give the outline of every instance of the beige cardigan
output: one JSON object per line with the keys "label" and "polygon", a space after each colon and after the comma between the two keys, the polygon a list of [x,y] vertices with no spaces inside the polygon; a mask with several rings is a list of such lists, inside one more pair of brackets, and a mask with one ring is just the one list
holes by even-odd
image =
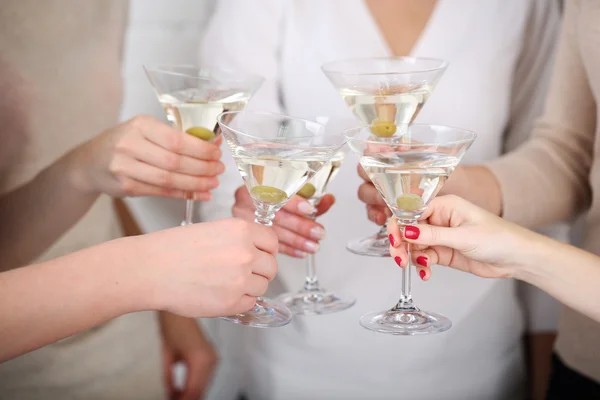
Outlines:
{"label": "beige cardigan", "polygon": [[[10,190],[32,179],[35,175],[73,147],[117,123],[122,96],[121,59],[124,32],[127,20],[128,2],[119,0],[3,0],[0,9],[0,65],[16,79],[3,84],[10,86],[11,92],[22,95],[3,97],[1,107],[22,110],[23,116],[12,133],[26,136],[25,147],[15,160],[0,186],[0,192]],[[136,314],[126,316],[89,331],[0,365],[0,399],[20,400],[37,399],[162,399],[163,393],[160,360],[160,346],[154,315]],[[102,196],[84,217],[40,258],[48,259],[100,243],[120,235],[117,222],[108,197]],[[16,119],[16,113],[0,114],[0,119]],[[0,120],[1,126],[6,127],[6,122]]]}
{"label": "beige cardigan", "polygon": [[[516,151],[490,163],[489,167],[498,179],[502,188],[504,217],[528,227],[536,227],[560,220],[568,220],[588,208],[584,248],[600,256],[600,165],[598,157],[600,127],[597,120],[600,103],[600,2],[596,0],[567,0],[565,4],[565,16],[558,49],[557,60],[544,115],[536,127],[532,139]],[[587,376],[600,382],[600,325],[570,309],[566,308],[562,312],[556,349],[565,363]]]}

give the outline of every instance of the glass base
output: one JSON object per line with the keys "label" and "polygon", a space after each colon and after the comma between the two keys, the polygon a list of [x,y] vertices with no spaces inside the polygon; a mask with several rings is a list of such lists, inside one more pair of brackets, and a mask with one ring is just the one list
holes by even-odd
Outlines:
{"label": "glass base", "polygon": [[262,328],[281,327],[289,324],[292,318],[292,313],[285,305],[275,300],[264,298],[258,298],[253,309],[248,312],[221,318],[230,322],[247,326]]}
{"label": "glass base", "polygon": [[452,324],[449,319],[441,315],[416,309],[412,310],[388,310],[380,312],[374,312],[366,314],[360,318],[360,325],[367,329],[382,333],[397,335],[416,335],[431,334],[443,332],[451,328]]}
{"label": "glass base", "polygon": [[356,300],[352,298],[343,298],[339,297],[333,293],[321,290],[313,290],[309,291],[304,290],[294,293],[286,293],[276,298],[288,307],[294,315],[319,315],[339,312],[347,309],[351,307],[355,304]]}
{"label": "glass base", "polygon": [[390,257],[389,248],[390,244],[388,236],[378,233],[368,237],[349,241],[346,246],[347,250],[358,255],[378,257]]}

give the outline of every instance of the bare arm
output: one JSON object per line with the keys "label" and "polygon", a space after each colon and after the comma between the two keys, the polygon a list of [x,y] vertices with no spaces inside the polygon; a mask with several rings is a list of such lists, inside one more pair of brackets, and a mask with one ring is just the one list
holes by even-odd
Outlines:
{"label": "bare arm", "polygon": [[421,219],[425,223],[413,228],[411,239],[400,234],[400,228],[395,222],[388,224],[388,231],[395,239],[390,249],[392,257],[400,257],[403,267],[407,261],[406,247],[401,245],[403,240],[420,246],[420,250],[415,250],[410,254],[426,280],[431,277],[431,265],[445,265],[486,278],[515,278],[529,283],[543,290],[564,304],[600,322],[600,257],[590,253],[539,234],[493,215],[456,196],[442,196],[433,200]]}
{"label": "bare arm", "polygon": [[536,286],[550,294],[563,304],[576,310],[600,322],[600,292],[598,288],[600,281],[600,257],[593,254],[574,247],[537,234],[536,240],[532,243],[532,257],[528,259],[522,269],[518,271],[515,277]]}
{"label": "bare arm", "polygon": [[85,193],[79,190],[75,182],[74,170],[69,156],[67,155],[43,171],[27,184],[5,195],[0,198],[0,214],[2,221],[0,225],[0,251],[2,255],[0,263],[0,271],[4,271],[27,264],[43,253],[49,247],[64,233],[72,227],[90,208],[98,197],[99,193]]}
{"label": "bare arm", "polygon": [[278,245],[276,236],[270,229],[251,222],[231,219],[165,230],[148,235],[120,239],[43,263],[0,273],[0,362],[89,328],[126,313],[147,310],[165,311],[188,317],[211,317],[236,314],[251,309],[257,296],[262,296],[277,270],[276,255]]}
{"label": "bare arm", "polygon": [[223,166],[218,160],[221,154],[218,140],[214,143],[205,142],[168,126],[151,117],[139,116],[105,131],[67,154],[44,170],[31,181],[0,198],[0,255],[0,271],[26,265],[38,256],[84,215],[102,192],[114,197],[131,196],[160,196],[183,198],[185,192],[192,192],[197,200],[210,199],[210,190],[219,185],[215,176],[223,172]]}
{"label": "bare arm", "polygon": [[141,303],[140,287],[143,281],[135,279],[135,273],[129,264],[130,260],[123,248],[124,242],[114,241],[41,264],[0,273],[0,362],[4,361],[102,323],[123,314],[150,308],[149,304]]}

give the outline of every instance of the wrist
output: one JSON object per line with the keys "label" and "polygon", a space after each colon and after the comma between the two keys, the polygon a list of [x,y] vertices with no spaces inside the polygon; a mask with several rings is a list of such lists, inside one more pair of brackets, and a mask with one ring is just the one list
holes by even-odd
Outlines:
{"label": "wrist", "polygon": [[557,248],[563,244],[529,230],[519,227],[519,230],[523,233],[519,239],[515,244],[524,250],[523,254],[519,254],[519,259],[514,272],[514,278],[531,284],[538,287],[542,281],[548,278],[551,273],[552,267],[560,256],[560,250]]}
{"label": "wrist", "polygon": [[[135,312],[153,310],[163,310],[164,308],[161,303],[158,289],[159,285],[158,280],[154,275],[149,263],[144,262],[143,256],[144,250],[140,245],[139,237],[126,237],[106,243],[109,248],[111,262],[106,267],[108,270],[108,275],[112,281],[114,290],[111,293],[116,301],[128,310],[127,312]],[[101,273],[106,274],[106,270]]]}
{"label": "wrist", "polygon": [[478,165],[464,166],[464,171],[467,183],[464,187],[464,193],[460,193],[462,197],[483,208],[495,215],[501,216],[503,207],[502,200],[502,193],[499,182],[494,174],[486,166]]}
{"label": "wrist", "polygon": [[97,189],[93,183],[94,181],[90,172],[91,169],[88,161],[90,158],[86,151],[87,143],[84,143],[73,150],[64,156],[62,161],[65,166],[65,175],[70,186],[83,195],[92,196],[99,196],[102,192]]}

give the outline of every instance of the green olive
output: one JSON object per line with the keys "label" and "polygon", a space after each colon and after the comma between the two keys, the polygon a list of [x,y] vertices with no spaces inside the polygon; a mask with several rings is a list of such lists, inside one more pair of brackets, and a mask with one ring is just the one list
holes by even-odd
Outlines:
{"label": "green olive", "polygon": [[306,199],[308,199],[312,197],[316,193],[316,189],[314,185],[310,183],[307,183],[296,193],[300,196]]}
{"label": "green olive", "polygon": [[215,136],[214,132],[206,128],[202,127],[191,127],[186,130],[186,134],[187,133],[193,136],[202,140],[208,141],[212,140]]}
{"label": "green olive", "polygon": [[396,132],[396,125],[391,121],[384,121],[374,120],[370,127],[370,130],[375,136],[380,137],[389,137],[393,136]]}
{"label": "green olive", "polygon": [[252,188],[251,193],[254,198],[266,203],[276,204],[284,202],[288,197],[284,191],[274,187],[270,186],[259,185]]}
{"label": "green olive", "polygon": [[424,205],[423,199],[419,196],[415,194],[410,193],[399,196],[396,200],[396,203],[399,209],[406,211],[416,211],[422,208]]}

